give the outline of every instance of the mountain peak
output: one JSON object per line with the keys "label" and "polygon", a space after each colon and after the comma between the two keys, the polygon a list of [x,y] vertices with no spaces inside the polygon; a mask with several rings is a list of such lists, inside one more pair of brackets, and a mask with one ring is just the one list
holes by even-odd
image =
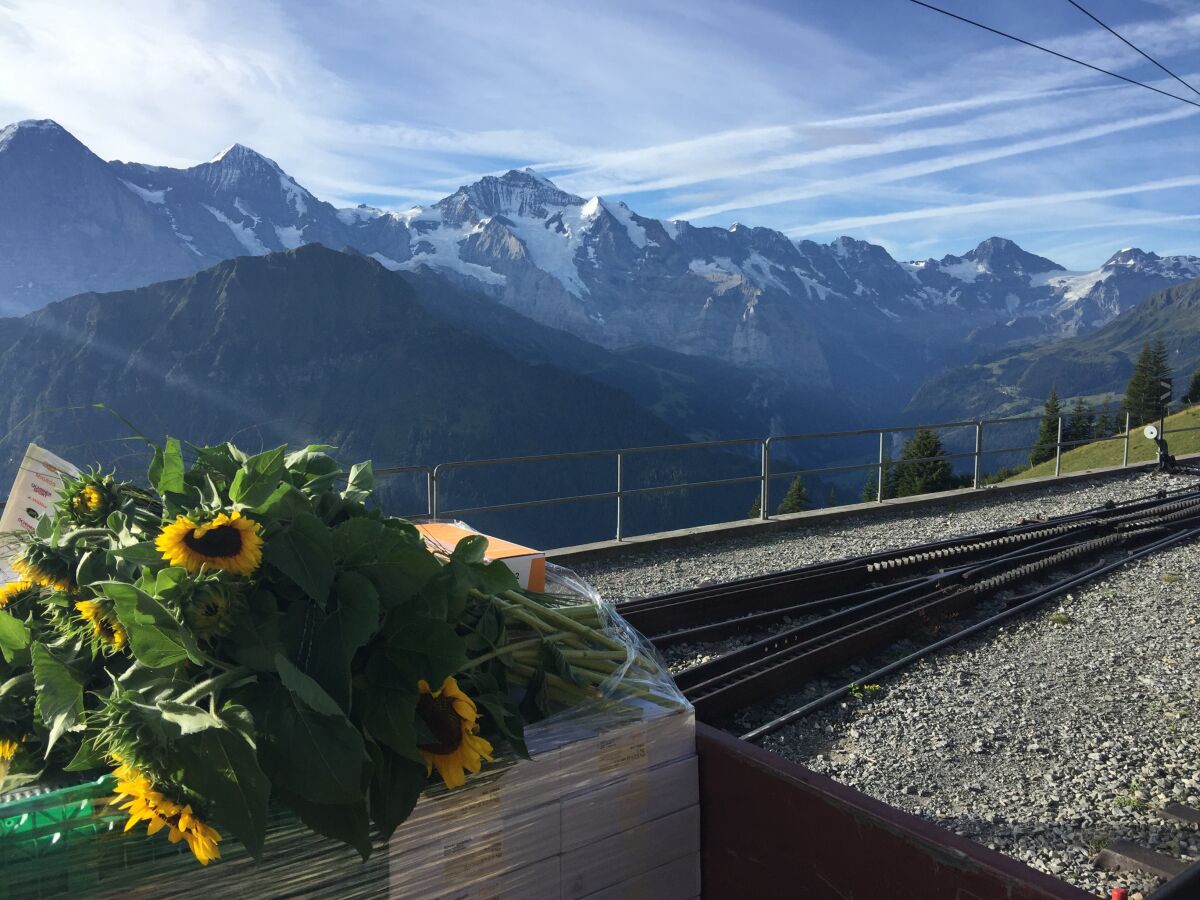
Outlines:
{"label": "mountain peak", "polygon": [[983,241],[975,248],[965,254],[962,258],[980,264],[984,270],[997,274],[1034,274],[1051,271],[1065,271],[1064,267],[1050,260],[1028,252],[1009,239],[993,236]]}
{"label": "mountain peak", "polygon": [[582,198],[561,190],[549,180],[530,169],[520,170],[513,169],[498,177],[489,175],[472,184],[462,186],[453,194],[435,204],[449,223],[455,224],[499,215],[544,218],[549,214],[548,207],[582,206],[585,202]]}
{"label": "mountain peak", "polygon": [[1136,268],[1145,265],[1154,263],[1160,259],[1158,255],[1152,252],[1147,253],[1139,248],[1130,247],[1121,249],[1115,253],[1103,264],[1102,268],[1108,268],[1116,266],[1128,266]]}
{"label": "mountain peak", "polygon": [[12,123],[0,129],[0,152],[19,138],[23,140],[34,140],[40,142],[60,140],[65,140],[83,147],[68,131],[55,121],[50,119],[27,119]]}
{"label": "mountain peak", "polygon": [[251,148],[239,143],[234,143],[219,152],[203,165],[215,165],[244,167],[264,165],[275,169],[279,169],[277,164]]}

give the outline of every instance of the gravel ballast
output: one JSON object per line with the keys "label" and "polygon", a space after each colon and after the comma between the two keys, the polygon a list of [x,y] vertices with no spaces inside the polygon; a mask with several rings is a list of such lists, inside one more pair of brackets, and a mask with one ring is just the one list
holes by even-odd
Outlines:
{"label": "gravel ballast", "polygon": [[[1091,860],[1107,843],[1122,838],[1190,862],[1200,857],[1200,834],[1195,827],[1164,817],[1161,809],[1172,800],[1200,808],[1200,727],[1195,710],[1199,699],[1200,544],[1190,544],[1153,555],[1045,606],[913,664],[855,699],[849,698],[764,739],[764,747],[1099,895],[1118,885],[1146,894],[1160,882],[1151,875],[1098,871]],[[992,503],[948,504],[906,512],[892,511],[752,537],[742,536],[691,546],[646,550],[577,567],[609,599],[639,596],[753,575],[1059,515],[1196,483],[1194,478],[1142,474],[1053,487]],[[794,707],[846,678],[810,686],[804,694],[775,698],[730,724],[739,733]],[[709,646],[694,659],[725,649]]]}

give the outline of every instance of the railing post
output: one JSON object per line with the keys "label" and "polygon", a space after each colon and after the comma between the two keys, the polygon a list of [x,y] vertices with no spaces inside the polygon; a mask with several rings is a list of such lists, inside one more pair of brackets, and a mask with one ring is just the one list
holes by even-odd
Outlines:
{"label": "railing post", "polygon": [[769,516],[770,457],[770,437],[763,441],[762,450],[761,473],[760,506],[760,520],[767,520]]}
{"label": "railing post", "polygon": [[1127,467],[1129,462],[1130,439],[1131,419],[1131,413],[1127,411],[1125,417],[1125,428],[1122,467]]}
{"label": "railing post", "polygon": [[438,480],[439,474],[438,472],[440,465],[434,468],[430,474],[430,516],[434,519],[438,518],[439,514],[439,484]]}
{"label": "railing post", "polygon": [[982,462],[983,420],[979,420],[976,424],[974,460],[974,489],[980,489],[982,486]]}
{"label": "railing post", "polygon": [[1063,438],[1063,419],[1060,415],[1058,419],[1056,444],[1055,465],[1055,478],[1061,475],[1062,442]]}
{"label": "railing post", "polygon": [[426,469],[427,510],[427,515],[432,518],[434,515],[434,477],[432,469]]}
{"label": "railing post", "polygon": [[624,484],[623,467],[623,453],[619,452],[616,455],[616,540],[621,542],[622,538],[623,491]]}
{"label": "railing post", "polygon": [[885,432],[880,431],[879,436],[877,473],[877,495],[876,500],[881,503],[884,498],[884,470],[885,448]]}

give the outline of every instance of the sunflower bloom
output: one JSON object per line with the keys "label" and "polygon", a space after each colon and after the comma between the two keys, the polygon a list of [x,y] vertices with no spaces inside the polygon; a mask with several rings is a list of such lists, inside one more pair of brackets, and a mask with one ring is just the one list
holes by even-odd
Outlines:
{"label": "sunflower bloom", "polygon": [[235,511],[230,513],[221,513],[209,522],[198,524],[186,516],[180,515],[173,524],[167,526],[156,540],[155,547],[170,564],[184,567],[189,573],[196,574],[205,565],[234,574],[248,576],[261,565],[263,541],[258,523],[245,518]]}
{"label": "sunflower bloom", "polygon": [[0,587],[0,609],[5,608],[22,594],[33,589],[35,586],[31,581],[25,580],[20,580],[9,582]]}
{"label": "sunflower bloom", "polygon": [[483,760],[492,762],[493,746],[478,734],[478,712],[475,704],[459,687],[454,677],[447,677],[439,691],[432,691],[426,681],[420,680],[417,713],[433,735],[435,741],[417,746],[426,762],[428,776],[435,767],[448,788],[457,788],[465,784],[465,772],[479,773]]}
{"label": "sunflower bloom", "polygon": [[85,514],[94,512],[100,509],[103,503],[103,497],[101,493],[94,485],[88,484],[83,487],[71,498],[70,503],[73,511],[79,514]]}
{"label": "sunflower bloom", "polygon": [[12,563],[13,568],[24,580],[62,592],[70,591],[72,587],[70,579],[64,575],[49,571],[46,567],[40,564],[30,562],[22,557]]}
{"label": "sunflower bloom", "polygon": [[127,632],[113,614],[102,602],[94,600],[83,600],[75,602],[75,607],[83,619],[92,626],[94,636],[107,646],[115,650],[121,649],[127,643]]}
{"label": "sunflower bloom", "polygon": [[203,822],[194,812],[190,804],[177,803],[155,789],[149,777],[119,759],[120,766],[112,773],[118,782],[115,795],[110,802],[115,804],[125,800],[118,808],[128,813],[129,817],[124,830],[129,831],[141,821],[148,822],[147,833],[152,836],[164,828],[168,828],[168,839],[173,845],[185,840],[196,859],[204,866],[221,856],[217,844],[223,839],[217,831]]}
{"label": "sunflower bloom", "polygon": [[0,740],[0,763],[8,763],[13,759],[19,747],[19,743],[14,740]]}
{"label": "sunflower bloom", "polygon": [[200,637],[211,638],[224,633],[229,625],[231,601],[225,590],[216,585],[210,585],[194,595],[185,615],[188,626]]}

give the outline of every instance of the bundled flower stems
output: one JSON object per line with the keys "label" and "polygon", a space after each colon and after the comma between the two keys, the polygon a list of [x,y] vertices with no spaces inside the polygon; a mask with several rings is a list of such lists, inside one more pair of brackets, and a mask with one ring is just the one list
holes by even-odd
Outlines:
{"label": "bundled flower stems", "polygon": [[271,802],[286,805],[312,831],[354,847],[364,858],[408,817],[425,788],[439,781],[454,790],[497,759],[526,756],[524,727],[577,704],[674,703],[652,654],[622,632],[599,602],[524,592],[503,563],[485,561],[486,538],[468,536],[450,554],[431,553],[413,525],[368,506],[374,482],[369,462],[342,472],[322,445],[248,455],[231,444],[187,448],[172,439],[154,453],[147,490],[95,470],[67,479],[57,508],[22,539],[14,580],[0,590],[0,789],[7,790],[55,771],[109,771],[114,779],[113,803],[128,815],[126,830],[140,827],[188,847],[202,865],[221,857],[221,842],[232,839],[261,854]]}

